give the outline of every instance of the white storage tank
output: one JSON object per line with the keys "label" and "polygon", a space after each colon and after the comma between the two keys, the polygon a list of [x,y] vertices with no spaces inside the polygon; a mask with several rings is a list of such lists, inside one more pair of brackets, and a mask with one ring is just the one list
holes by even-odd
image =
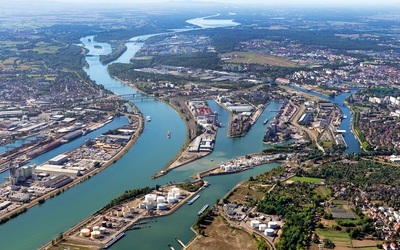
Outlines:
{"label": "white storage tank", "polygon": [[172,193],[177,194],[175,193],[180,193],[180,189],[175,187],[174,189],[173,187],[172,191],[171,189]]}
{"label": "white storage tank", "polygon": [[267,226],[266,224],[259,224],[259,228],[258,226],[260,232],[261,230],[262,232],[266,230]]}
{"label": "white storage tank", "polygon": [[250,225],[251,227],[255,228],[259,227],[260,222],[257,220],[251,220]]}
{"label": "white storage tank", "polygon": [[99,231],[99,226],[93,226],[93,231]]}
{"label": "white storage tank", "polygon": [[268,222],[268,228],[275,229],[277,229],[279,226],[277,222],[275,221],[272,221]]}
{"label": "white storage tank", "polygon": [[131,212],[123,212],[123,217],[125,218],[129,217],[130,213]]}
{"label": "white storage tank", "polygon": [[118,217],[122,217],[123,216],[123,212],[121,211],[117,211],[117,215]]}
{"label": "white storage tank", "polygon": [[157,210],[166,210],[168,208],[166,203],[158,203],[157,206]]}
{"label": "white storage tank", "polygon": [[149,194],[145,195],[145,201],[149,202],[153,202],[156,201],[157,196],[154,194]]}
{"label": "white storage tank", "polygon": [[174,196],[176,199],[180,199],[181,197],[180,193],[175,193]]}
{"label": "white storage tank", "polygon": [[100,233],[103,234],[106,232],[106,228],[104,227],[100,227],[99,230]]}
{"label": "white storage tank", "polygon": [[162,196],[157,196],[157,203],[165,203],[165,198]]}
{"label": "white storage tank", "polygon": [[170,192],[168,192],[168,197],[174,197],[174,193]]}
{"label": "white storage tank", "polygon": [[139,206],[140,209],[146,209],[146,204],[145,203],[141,203]]}
{"label": "white storage tank", "polygon": [[170,203],[176,203],[176,201],[177,201],[175,197],[168,197],[167,202]]}
{"label": "white storage tank", "polygon": [[267,236],[274,236],[275,234],[273,229],[271,228],[267,228],[266,230],[265,228],[264,234]]}
{"label": "white storage tank", "polygon": [[80,235],[84,237],[89,237],[91,233],[91,231],[87,228],[85,228],[80,231]]}
{"label": "white storage tank", "polygon": [[91,237],[92,239],[96,239],[100,237],[100,232],[98,231],[92,231],[91,233]]}

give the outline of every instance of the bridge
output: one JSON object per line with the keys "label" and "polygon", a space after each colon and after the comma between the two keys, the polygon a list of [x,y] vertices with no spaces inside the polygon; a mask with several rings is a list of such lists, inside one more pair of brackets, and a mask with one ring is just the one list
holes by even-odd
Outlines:
{"label": "bridge", "polygon": [[153,96],[146,96],[139,94],[124,94],[120,95],[117,95],[123,98],[128,99],[130,101],[137,101],[141,100],[139,101],[148,100],[154,100],[157,98]]}

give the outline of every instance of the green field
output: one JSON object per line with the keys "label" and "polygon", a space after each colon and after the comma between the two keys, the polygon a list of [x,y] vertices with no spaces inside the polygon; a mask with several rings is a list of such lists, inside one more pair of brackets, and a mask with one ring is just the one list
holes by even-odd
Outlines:
{"label": "green field", "polygon": [[315,192],[320,195],[322,196],[320,197],[327,197],[332,195],[332,191],[328,188],[324,186],[319,186],[319,187],[315,189]]}
{"label": "green field", "polygon": [[265,64],[274,66],[287,67],[293,68],[298,66],[297,64],[283,57],[274,56],[256,53],[246,52],[232,52],[221,55],[224,58],[232,58],[224,61],[230,63],[236,63],[257,64]]}
{"label": "green field", "polygon": [[310,183],[319,184],[321,183],[322,179],[317,178],[305,177],[304,177],[295,176],[290,179],[292,181],[306,182]]}
{"label": "green field", "polygon": [[342,231],[337,231],[327,230],[317,229],[316,232],[318,235],[331,240],[334,242],[340,242],[347,243],[351,244],[351,240],[347,233]]}

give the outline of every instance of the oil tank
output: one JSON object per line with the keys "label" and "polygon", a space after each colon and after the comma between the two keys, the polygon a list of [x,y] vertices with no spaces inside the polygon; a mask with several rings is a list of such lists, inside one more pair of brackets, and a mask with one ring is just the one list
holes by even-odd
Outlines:
{"label": "oil tank", "polygon": [[91,236],[92,239],[96,239],[100,237],[100,232],[98,231],[92,231],[90,236]]}
{"label": "oil tank", "polygon": [[166,203],[158,203],[157,206],[157,210],[166,210],[168,208]]}
{"label": "oil tank", "polygon": [[250,225],[251,227],[255,228],[259,227],[260,222],[257,220],[251,220]]}
{"label": "oil tank", "polygon": [[275,234],[273,229],[269,228],[267,228],[266,230],[265,228],[264,234],[267,236],[274,236],[274,234]]}
{"label": "oil tank", "polygon": [[266,224],[259,224],[259,228],[258,226],[260,232],[261,230],[262,232],[266,230],[267,226]]}
{"label": "oil tank", "polygon": [[89,237],[91,233],[89,229],[85,228],[80,231],[80,235],[84,237]]}
{"label": "oil tank", "polygon": [[275,221],[272,221],[268,222],[268,228],[270,228],[275,229],[279,227],[278,223]]}

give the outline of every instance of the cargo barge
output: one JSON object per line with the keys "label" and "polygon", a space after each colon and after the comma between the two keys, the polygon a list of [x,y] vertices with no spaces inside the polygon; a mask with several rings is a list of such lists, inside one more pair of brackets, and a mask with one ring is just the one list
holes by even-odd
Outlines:
{"label": "cargo barge", "polygon": [[196,195],[196,196],[192,198],[192,199],[187,202],[188,205],[192,205],[200,196],[201,195]]}

